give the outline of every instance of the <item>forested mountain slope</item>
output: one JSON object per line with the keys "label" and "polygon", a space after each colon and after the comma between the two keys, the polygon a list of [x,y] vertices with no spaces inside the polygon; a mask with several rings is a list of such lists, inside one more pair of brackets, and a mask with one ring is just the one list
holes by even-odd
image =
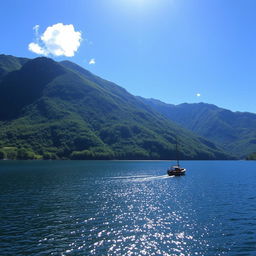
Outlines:
{"label": "forested mountain slope", "polygon": [[152,109],[156,110],[168,119],[178,123],[200,136],[202,136],[212,141],[216,144],[222,147],[226,151],[239,157],[244,157],[255,151],[256,153],[256,114],[245,112],[234,112],[209,104],[202,103],[192,104],[183,104],[177,105],[167,104],[155,99],[146,99],[139,97],[140,100],[152,107]]}
{"label": "forested mountain slope", "polygon": [[59,63],[45,57],[28,60],[21,59],[11,56],[5,56],[13,66],[6,68],[0,84],[0,147],[1,155],[8,158],[34,158],[109,159],[174,159],[176,155],[175,150],[176,137],[179,138],[181,157],[185,159],[226,159],[231,157],[219,149],[212,143],[198,136],[169,120],[161,115],[139,99],[117,85],[96,76],[77,65],[71,62],[66,61]]}

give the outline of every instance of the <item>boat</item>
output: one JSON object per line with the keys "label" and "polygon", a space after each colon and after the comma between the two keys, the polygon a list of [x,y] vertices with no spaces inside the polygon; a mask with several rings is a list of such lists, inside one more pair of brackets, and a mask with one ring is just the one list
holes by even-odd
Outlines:
{"label": "boat", "polygon": [[179,162],[179,158],[178,143],[176,138],[176,147],[177,161],[177,165],[172,166],[171,168],[167,170],[167,174],[170,176],[180,176],[185,175],[186,171],[186,169],[185,168],[181,168]]}
{"label": "boat", "polygon": [[172,166],[171,168],[167,170],[167,174],[170,176],[180,176],[185,175],[186,171],[186,169],[184,168],[179,167],[181,166]]}

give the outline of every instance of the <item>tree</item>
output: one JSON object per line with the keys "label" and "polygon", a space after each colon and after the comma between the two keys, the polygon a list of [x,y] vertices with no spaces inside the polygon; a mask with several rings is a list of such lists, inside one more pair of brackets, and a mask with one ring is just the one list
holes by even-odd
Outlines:
{"label": "tree", "polygon": [[5,152],[2,150],[0,150],[0,159],[5,159],[6,157]]}

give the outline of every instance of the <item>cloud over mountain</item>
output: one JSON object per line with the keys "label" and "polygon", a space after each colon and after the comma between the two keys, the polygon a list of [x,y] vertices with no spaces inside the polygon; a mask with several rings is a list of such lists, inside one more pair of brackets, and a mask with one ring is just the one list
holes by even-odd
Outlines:
{"label": "cloud over mountain", "polygon": [[37,54],[43,55],[64,56],[69,57],[73,57],[80,46],[82,39],[82,35],[80,31],[75,31],[74,25],[65,25],[61,23],[58,23],[51,26],[47,27],[43,34],[40,37],[38,33],[39,25],[34,26],[36,37],[36,42],[32,42],[28,45],[28,49],[33,52]]}

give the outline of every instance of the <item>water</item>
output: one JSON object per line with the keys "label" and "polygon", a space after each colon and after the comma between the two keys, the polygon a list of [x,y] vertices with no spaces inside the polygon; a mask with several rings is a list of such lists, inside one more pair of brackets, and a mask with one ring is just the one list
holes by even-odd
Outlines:
{"label": "water", "polygon": [[203,255],[207,256],[216,255],[256,255],[256,193],[255,189],[256,175],[256,162],[236,161],[184,161],[183,164],[188,170],[185,177],[169,177],[165,174],[170,162],[159,161],[17,161],[0,161],[0,255],[6,256],[21,255],[76,255],[173,255],[185,256]]}

